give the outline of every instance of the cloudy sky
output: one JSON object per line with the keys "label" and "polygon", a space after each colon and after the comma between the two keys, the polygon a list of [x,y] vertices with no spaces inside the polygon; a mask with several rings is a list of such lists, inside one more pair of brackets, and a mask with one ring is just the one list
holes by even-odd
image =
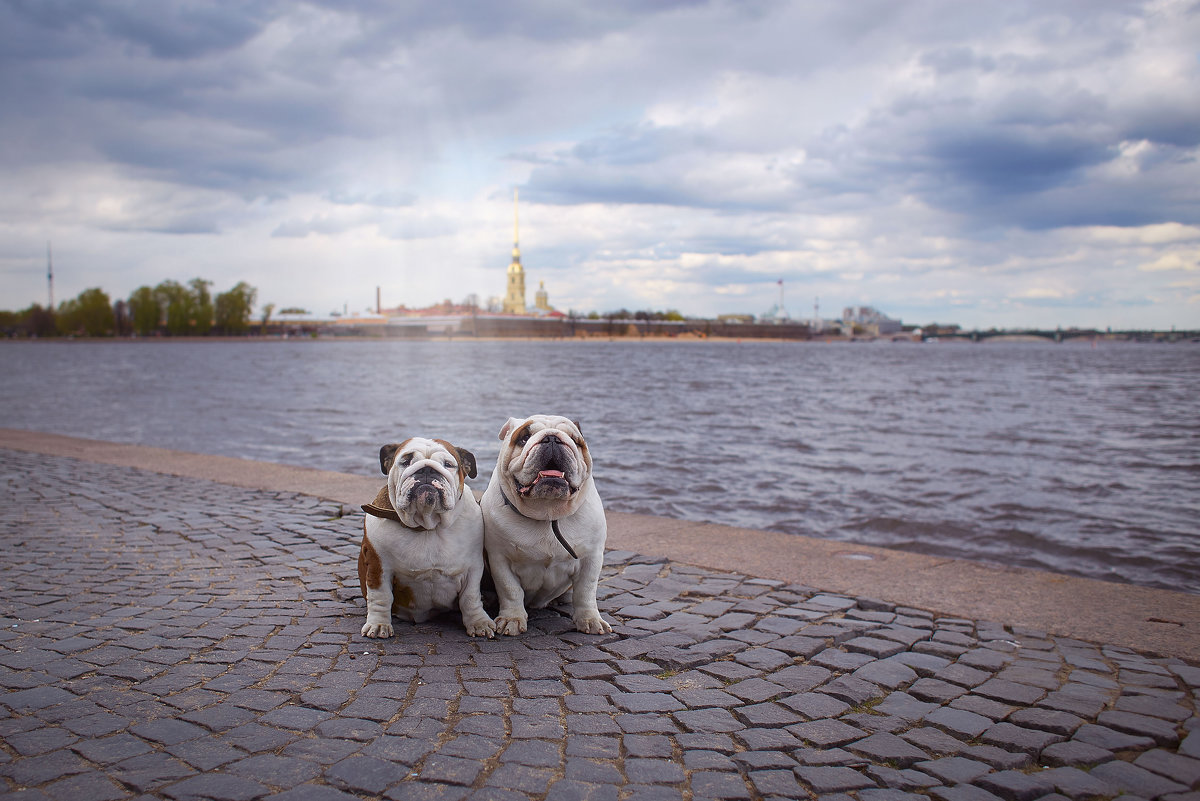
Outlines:
{"label": "cloudy sky", "polygon": [[872,305],[909,323],[957,322],[967,326],[1200,327],[1200,4],[1187,0],[831,2],[649,0],[474,2],[211,2],[8,0],[0,7],[0,306],[12,309],[46,301],[46,243],[52,242],[58,300],[98,285],[116,299],[145,284],[204,277],[220,292],[242,279],[258,288],[259,301],[323,312],[373,307],[377,285],[387,306],[502,295],[511,246],[513,189],[521,195],[521,248],[530,296],[541,281],[563,310],[677,309],[691,315],[768,311],[784,281],[786,307],[794,317],[839,315],[843,305]]}

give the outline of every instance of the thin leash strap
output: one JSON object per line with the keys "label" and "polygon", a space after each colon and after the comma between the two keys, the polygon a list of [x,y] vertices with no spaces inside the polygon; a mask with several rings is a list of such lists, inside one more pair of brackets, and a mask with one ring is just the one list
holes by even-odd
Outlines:
{"label": "thin leash strap", "polygon": [[560,531],[558,520],[552,520],[551,523],[552,530],[556,538],[572,558],[578,560],[578,556],[564,538]]}
{"label": "thin leash strap", "polygon": [[[578,556],[571,546],[567,543],[560,530],[558,520],[552,520],[551,523],[552,532],[557,540],[572,558],[578,560]],[[501,489],[501,496],[505,504],[519,514],[519,511],[503,491]]]}

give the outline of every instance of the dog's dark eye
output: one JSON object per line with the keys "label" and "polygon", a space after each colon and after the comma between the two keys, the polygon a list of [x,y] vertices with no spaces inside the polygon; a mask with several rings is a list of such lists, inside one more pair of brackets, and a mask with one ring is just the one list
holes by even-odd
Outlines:
{"label": "dog's dark eye", "polygon": [[447,459],[443,461],[443,465],[448,469],[455,469],[456,465],[454,461]]}
{"label": "dog's dark eye", "polygon": [[528,429],[522,431],[516,439],[515,444],[519,446],[524,446],[529,440],[531,435]]}
{"label": "dog's dark eye", "polygon": [[411,465],[413,458],[411,454],[406,454],[399,459],[398,462],[400,466],[405,467]]}

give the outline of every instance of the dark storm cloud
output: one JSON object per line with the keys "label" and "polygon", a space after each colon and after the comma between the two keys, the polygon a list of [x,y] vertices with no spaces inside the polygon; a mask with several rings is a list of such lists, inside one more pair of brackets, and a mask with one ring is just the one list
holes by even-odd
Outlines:
{"label": "dark storm cloud", "polygon": [[[535,40],[556,41],[565,38],[592,38],[605,32],[628,26],[631,18],[646,14],[657,14],[708,5],[709,0],[613,0],[603,3],[564,3],[551,0],[522,0],[500,3],[486,1],[459,3],[396,3],[389,0],[371,0],[349,4],[335,0],[323,0],[318,4],[336,12],[354,14],[364,21],[364,33],[358,44],[367,49],[388,50],[397,39],[406,39],[417,33],[450,29],[460,30],[477,39],[516,36]],[[763,3],[747,2],[747,12]]]}
{"label": "dark storm cloud", "polygon": [[278,4],[271,2],[240,3],[230,2],[159,2],[155,0],[130,0],[126,2],[80,3],[67,0],[14,0],[7,3],[3,18],[10,36],[19,32],[23,41],[40,45],[25,49],[25,55],[45,54],[45,42],[76,42],[101,36],[147,51],[152,57],[166,60],[189,59],[230,50],[241,45],[258,32]]}

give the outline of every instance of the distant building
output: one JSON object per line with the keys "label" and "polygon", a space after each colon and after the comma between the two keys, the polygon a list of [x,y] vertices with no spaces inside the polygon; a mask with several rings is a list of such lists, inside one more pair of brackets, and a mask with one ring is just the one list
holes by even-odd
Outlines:
{"label": "distant building", "polygon": [[784,283],[782,279],[777,282],[779,289],[779,299],[766,313],[762,315],[759,321],[763,323],[768,323],[779,324],[786,323],[791,321],[790,315],[784,305]]}
{"label": "distant building", "polygon": [[781,304],[776,303],[766,312],[761,317],[759,321],[763,323],[768,323],[779,324],[792,321],[788,312]]}
{"label": "distant building", "polygon": [[842,323],[844,328],[852,330],[857,326],[867,333],[879,336],[892,334],[901,332],[903,328],[902,321],[890,318],[872,307],[862,306],[860,307],[847,307],[843,310]]}
{"label": "distant building", "polygon": [[553,311],[553,307],[550,306],[548,299],[548,293],[545,289],[544,282],[539,281],[539,288],[535,294],[535,308],[541,311],[546,312]]}

